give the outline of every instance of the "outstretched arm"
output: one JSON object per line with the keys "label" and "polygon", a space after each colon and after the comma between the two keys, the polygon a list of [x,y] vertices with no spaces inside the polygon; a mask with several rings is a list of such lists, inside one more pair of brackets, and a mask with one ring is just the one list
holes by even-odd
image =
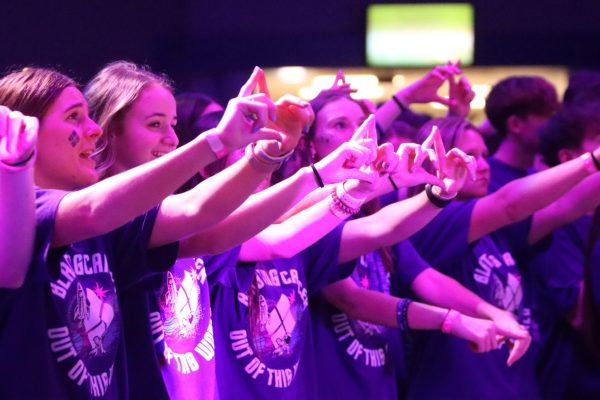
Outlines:
{"label": "outstretched arm", "polygon": [[584,179],[568,192],[550,205],[535,213],[533,218],[532,225],[528,238],[528,243],[533,244],[563,225],[567,224],[579,218],[600,205],[600,174],[594,174]]}
{"label": "outstretched arm", "polygon": [[[468,240],[471,243],[491,232],[513,223],[523,220],[556,200],[593,172],[595,168],[588,154],[540,172],[511,182],[492,194],[482,198],[475,204],[471,218]],[[540,238],[544,236],[536,230],[544,228],[543,224],[533,225],[530,231],[530,236]],[[600,147],[593,152],[596,157],[600,157]]]}
{"label": "outstretched arm", "polygon": [[109,232],[156,205],[180,186],[191,176],[206,165],[216,159],[214,142],[218,141],[222,144],[225,152],[242,147],[251,142],[261,139],[276,139],[281,136],[273,130],[261,130],[273,109],[265,98],[255,95],[231,100],[221,122],[217,128],[207,131],[188,144],[160,158],[107,179],[79,191],[68,193],[61,202],[58,209],[52,246],[57,247]]}
{"label": "outstretched arm", "polygon": [[[317,182],[312,170],[307,166],[298,171],[291,177],[259,193],[253,195],[243,204],[222,222],[212,228],[197,234],[181,243],[180,254],[184,256],[219,253],[251,238],[266,228],[283,213],[299,201],[307,194],[317,187]],[[351,178],[358,178],[369,179],[370,175],[355,168],[344,167],[348,161],[367,157],[369,150],[361,145],[357,146],[350,143],[342,146],[314,166],[325,183],[335,183]]]}
{"label": "outstretched arm", "polygon": [[509,332],[509,337],[517,339],[509,358],[512,364],[518,352],[528,348],[531,339],[528,333],[518,322],[512,313],[494,306],[482,299],[474,293],[463,286],[457,281],[441,273],[433,268],[429,267],[422,271],[413,281],[411,288],[415,294],[428,303],[436,306],[455,309],[462,313],[473,317],[487,319],[492,321],[505,332]]}
{"label": "outstretched arm", "polygon": [[[476,352],[485,352],[498,348],[497,335],[506,336],[518,339],[525,339],[528,335],[525,331],[517,333],[510,331],[506,331],[501,327],[496,325],[493,321],[470,317],[463,314],[449,314],[449,310],[412,301],[408,307],[407,319],[409,328],[421,330],[432,330],[441,329],[446,324],[446,333],[472,342]],[[348,315],[352,319],[356,319],[393,328],[398,328],[398,307],[400,299],[386,294],[358,287],[352,278],[347,278],[330,285],[323,289],[322,294],[326,300]],[[509,366],[519,358],[509,359]],[[454,319],[451,321],[445,321],[450,317]]]}
{"label": "outstretched arm", "polygon": [[24,281],[33,251],[33,247],[35,228],[35,213],[33,179],[33,166],[38,127],[38,119],[23,116],[20,112],[11,112],[8,108],[0,106],[0,244],[0,288],[19,288]]}
{"label": "outstretched arm", "polygon": [[437,102],[450,107],[451,100],[438,95],[438,91],[445,81],[455,75],[462,73],[458,64],[449,63],[446,65],[438,66],[431,70],[423,77],[417,81],[401,89],[389,100],[379,107],[376,113],[377,124],[384,130],[390,127],[394,120],[403,112],[404,108],[414,103],[420,103]]}

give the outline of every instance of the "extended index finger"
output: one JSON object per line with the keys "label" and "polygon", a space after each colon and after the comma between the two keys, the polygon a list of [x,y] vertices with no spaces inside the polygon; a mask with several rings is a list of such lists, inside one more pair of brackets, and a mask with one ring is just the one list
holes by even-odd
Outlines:
{"label": "extended index finger", "polygon": [[439,166],[442,170],[446,165],[446,153],[441,134],[441,132],[437,126],[434,126],[430,135],[432,139],[433,147],[436,154]]}
{"label": "extended index finger", "polygon": [[266,95],[270,98],[270,95],[266,79],[266,77],[263,70],[259,68],[259,71],[257,80],[258,90],[260,93],[264,93]]}
{"label": "extended index finger", "polygon": [[363,122],[353,135],[350,141],[355,142],[359,141],[363,139],[373,138],[371,132],[375,132],[375,144],[376,142],[375,117],[372,113]]}
{"label": "extended index finger", "polygon": [[264,75],[263,70],[256,66],[253,71],[251,75],[245,84],[241,88],[239,92],[238,97],[243,97],[251,95],[256,87],[259,79],[262,74],[264,79]]}

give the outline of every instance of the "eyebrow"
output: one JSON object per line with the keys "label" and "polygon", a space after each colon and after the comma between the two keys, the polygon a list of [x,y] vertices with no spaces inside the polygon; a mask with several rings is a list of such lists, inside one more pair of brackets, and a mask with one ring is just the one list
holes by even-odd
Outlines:
{"label": "eyebrow", "polygon": [[[167,117],[167,115],[163,113],[157,113],[159,112],[151,114],[150,115],[145,117],[145,119],[149,119],[157,116],[160,117]],[[177,116],[173,116],[175,117],[173,119],[177,120]]]}
{"label": "eyebrow", "polygon": [[75,108],[82,107],[84,106],[84,104],[83,102],[79,102],[74,104],[73,104],[66,108],[63,112],[64,113],[66,113]]}

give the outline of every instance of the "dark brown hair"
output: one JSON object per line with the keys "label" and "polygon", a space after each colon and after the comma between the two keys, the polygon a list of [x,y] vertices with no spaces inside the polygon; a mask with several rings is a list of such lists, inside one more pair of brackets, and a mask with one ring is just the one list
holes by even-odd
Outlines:
{"label": "dark brown hair", "polygon": [[29,67],[16,71],[12,72],[0,79],[0,104],[14,110],[30,116],[34,116],[41,120],[44,116],[54,101],[58,98],[65,88],[70,87],[77,87],[77,84],[70,78],[56,71],[44,68]]}

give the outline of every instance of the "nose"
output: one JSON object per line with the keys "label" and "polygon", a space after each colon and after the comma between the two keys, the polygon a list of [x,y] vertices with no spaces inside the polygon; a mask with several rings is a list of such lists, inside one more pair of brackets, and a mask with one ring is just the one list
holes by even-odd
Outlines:
{"label": "nose", "polygon": [[85,135],[89,138],[95,142],[97,140],[103,135],[103,131],[101,127],[94,121],[90,118],[88,117],[86,126],[85,131]]}
{"label": "nose", "polygon": [[477,161],[477,170],[480,172],[487,172],[490,168],[488,163],[485,157],[484,156],[480,156]]}
{"label": "nose", "polygon": [[179,139],[173,127],[169,127],[165,134],[162,138],[161,141],[162,144],[175,148],[177,147],[179,143]]}

